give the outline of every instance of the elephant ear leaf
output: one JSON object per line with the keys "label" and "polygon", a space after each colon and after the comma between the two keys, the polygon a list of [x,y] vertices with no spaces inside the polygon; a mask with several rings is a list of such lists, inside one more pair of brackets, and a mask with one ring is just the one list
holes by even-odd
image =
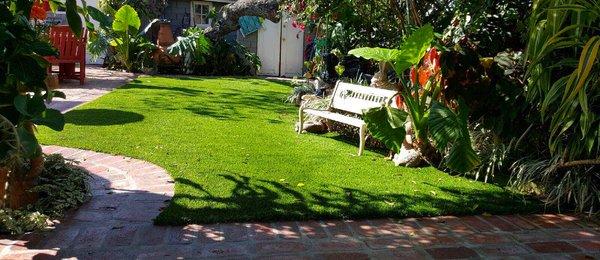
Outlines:
{"label": "elephant ear leaf", "polygon": [[392,62],[396,60],[400,54],[400,50],[394,49],[378,48],[380,47],[373,48],[366,47],[354,49],[348,52],[349,55],[352,55],[366,59],[373,60],[381,62]]}
{"label": "elephant ear leaf", "polygon": [[133,28],[137,31],[141,27],[141,22],[137,12],[136,12],[134,8],[128,5],[123,5],[116,13],[112,26],[113,30],[119,32],[129,32],[129,28]]}
{"label": "elephant ear leaf", "polygon": [[402,44],[400,48],[400,52],[394,62],[394,69],[398,74],[402,74],[404,71],[412,66],[417,65],[425,54],[427,50],[431,45],[434,38],[434,31],[431,25],[428,24],[421,27],[415,31],[409,36],[406,39]]}
{"label": "elephant ear leaf", "polygon": [[459,105],[459,113],[457,114],[448,108],[434,101],[432,105],[429,117],[429,131],[437,149],[443,152],[447,150],[445,161],[446,166],[450,169],[462,173],[464,173],[472,170],[480,164],[480,160],[477,154],[472,147],[471,141],[467,126],[467,111],[464,105]]}
{"label": "elephant ear leaf", "polygon": [[367,125],[368,130],[374,138],[381,141],[389,148],[396,152],[399,152],[405,139],[405,134],[406,136],[404,125],[407,117],[407,113],[401,110],[387,106],[381,106],[383,107],[374,108],[367,111],[363,114],[363,118]]}

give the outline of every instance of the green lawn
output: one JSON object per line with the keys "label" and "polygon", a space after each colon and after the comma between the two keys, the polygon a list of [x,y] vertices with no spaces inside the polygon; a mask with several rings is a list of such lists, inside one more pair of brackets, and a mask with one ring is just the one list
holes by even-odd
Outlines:
{"label": "green lawn", "polygon": [[409,168],[395,167],[380,154],[368,151],[361,157],[356,156],[357,144],[341,141],[338,135],[297,135],[293,130],[298,108],[282,102],[291,89],[289,85],[258,79],[246,78],[142,77],[97,100],[66,114],[67,124],[63,132],[55,132],[41,127],[39,137],[42,143],[81,148],[144,159],[164,167],[176,179],[176,194],[170,205],[156,219],[157,224],[169,224],[346,218],[425,216],[450,214],[503,213],[526,212],[537,208],[500,187],[446,174],[433,168]]}

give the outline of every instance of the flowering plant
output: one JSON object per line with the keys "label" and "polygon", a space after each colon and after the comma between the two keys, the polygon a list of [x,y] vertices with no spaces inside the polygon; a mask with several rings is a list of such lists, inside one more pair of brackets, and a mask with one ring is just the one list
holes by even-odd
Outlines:
{"label": "flowering plant", "polygon": [[[430,46],[433,39],[433,28],[427,25],[418,29],[402,43],[400,49],[362,48],[351,50],[349,54],[390,64],[394,69],[398,78],[398,86],[400,90],[396,99],[396,107],[387,105],[364,112],[364,118],[367,126],[374,137],[380,140],[393,150],[399,153],[403,146],[406,134],[405,127],[406,122],[410,124],[414,140],[412,145],[419,153],[423,159],[433,166],[437,166],[442,160],[447,168],[459,172],[466,172],[471,170],[479,164],[479,159],[472,147],[467,126],[467,109],[460,99],[456,100],[444,100],[443,93],[443,82],[440,64],[440,54],[436,48]],[[409,70],[408,76],[405,70]]]}

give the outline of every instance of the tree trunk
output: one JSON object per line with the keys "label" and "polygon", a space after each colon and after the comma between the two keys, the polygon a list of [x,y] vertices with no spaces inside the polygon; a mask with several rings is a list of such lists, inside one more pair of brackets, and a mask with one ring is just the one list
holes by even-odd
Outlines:
{"label": "tree trunk", "polygon": [[415,142],[415,146],[420,154],[423,160],[424,160],[430,165],[434,167],[438,168],[440,163],[442,159],[441,155],[437,150],[429,141],[425,141],[417,139]]}
{"label": "tree trunk", "polygon": [[283,0],[241,0],[223,7],[221,14],[214,26],[207,28],[204,32],[207,37],[214,41],[220,40],[226,35],[239,29],[239,18],[243,16],[256,16],[264,18],[277,23],[280,19],[280,5]]}
{"label": "tree trunk", "polygon": [[[44,169],[44,157],[41,155],[29,160],[29,167],[25,167],[17,166],[12,168],[14,169],[4,168],[0,169],[0,181],[4,187],[0,189],[3,201],[5,205],[3,206],[8,206],[13,209],[18,209],[35,202],[38,198],[37,193],[30,192],[29,190],[34,187],[40,175]],[[33,134],[35,131],[33,123],[29,122],[25,126],[26,130]]]}

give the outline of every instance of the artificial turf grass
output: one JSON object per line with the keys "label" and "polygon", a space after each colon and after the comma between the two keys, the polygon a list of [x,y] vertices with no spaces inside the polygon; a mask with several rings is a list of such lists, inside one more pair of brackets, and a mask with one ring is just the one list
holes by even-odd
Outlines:
{"label": "artificial turf grass", "polygon": [[169,206],[154,220],[158,224],[175,224],[344,218],[425,216],[450,214],[459,215],[485,213],[499,214],[504,213],[529,212],[537,209],[537,205],[500,187],[450,175],[432,168],[413,168],[395,167],[380,154],[368,151],[361,157],[356,156],[357,146],[337,140],[335,133],[322,136],[309,134],[299,135],[294,132],[293,125],[297,118],[297,107],[282,102],[291,89],[286,84],[251,78],[143,77],[99,99],[66,114],[67,125],[62,133],[41,128],[39,137],[42,143],[81,148],[144,159],[164,167],[176,180],[175,195]]}

